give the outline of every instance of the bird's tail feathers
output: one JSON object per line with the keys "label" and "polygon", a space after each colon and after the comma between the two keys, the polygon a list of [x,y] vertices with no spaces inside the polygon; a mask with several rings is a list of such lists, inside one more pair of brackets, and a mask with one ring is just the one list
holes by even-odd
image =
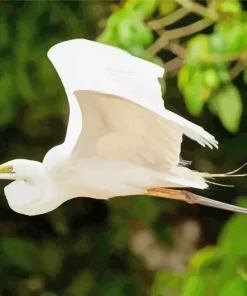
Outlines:
{"label": "bird's tail feathers", "polygon": [[225,173],[214,174],[208,173],[200,173],[204,176],[203,177],[207,178],[211,178],[228,177],[242,177],[247,176],[247,173],[241,174],[235,174],[238,172],[243,168],[246,166],[247,166],[247,163],[246,163],[240,167],[239,168],[229,172]]}
{"label": "bird's tail feathers", "polygon": [[243,168],[246,166],[247,166],[247,163],[246,163],[240,167],[239,168],[229,172],[225,173],[214,174],[206,173],[199,173],[201,177],[203,177],[207,183],[208,183],[224,187],[234,187],[234,185],[227,185],[219,183],[214,182],[209,179],[220,178],[238,177],[242,177],[247,176],[247,173],[239,174],[235,174],[237,173]]}

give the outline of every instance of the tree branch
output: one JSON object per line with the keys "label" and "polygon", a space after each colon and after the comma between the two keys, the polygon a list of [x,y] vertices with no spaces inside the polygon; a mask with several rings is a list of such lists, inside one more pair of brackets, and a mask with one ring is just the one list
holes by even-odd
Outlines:
{"label": "tree branch", "polygon": [[210,26],[214,23],[212,20],[207,19],[203,19],[201,20],[196,22],[190,25],[168,31],[166,31],[149,47],[148,51],[153,55],[160,51],[163,47],[167,45],[168,41],[171,40],[176,39],[194,34]]}
{"label": "tree branch", "polygon": [[185,8],[191,12],[193,12],[205,18],[209,19],[214,22],[217,21],[218,17],[215,10],[214,9],[210,9],[203,6],[195,2],[193,2],[189,0],[176,0],[181,6]]}
{"label": "tree branch", "polygon": [[182,7],[183,8],[181,8],[177,10],[173,13],[160,19],[150,21],[146,24],[153,30],[157,30],[170,25],[174,23],[190,13],[188,10]]}
{"label": "tree branch", "polygon": [[182,46],[175,42],[171,41],[170,41],[167,46],[171,52],[172,52],[181,58],[184,59],[186,55],[186,48],[185,50]]}
{"label": "tree branch", "polygon": [[180,68],[181,68],[181,67],[183,63],[183,59],[182,59],[178,57],[175,58],[165,63],[164,66],[165,71],[170,72],[172,72]]}
{"label": "tree branch", "polygon": [[234,65],[230,71],[231,78],[232,80],[236,78],[245,68],[246,67],[245,63],[241,60],[238,60],[236,64]]}
{"label": "tree branch", "polygon": [[246,60],[245,55],[245,51],[242,52],[234,54],[223,54],[221,55],[217,54],[213,54],[207,57],[204,57],[202,60],[202,62],[232,62],[240,60],[243,62],[247,61]]}

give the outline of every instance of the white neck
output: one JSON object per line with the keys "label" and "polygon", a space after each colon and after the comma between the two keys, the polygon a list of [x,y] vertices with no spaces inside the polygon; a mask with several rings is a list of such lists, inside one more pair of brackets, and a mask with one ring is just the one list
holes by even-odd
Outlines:
{"label": "white neck", "polygon": [[[27,215],[36,215],[45,213],[53,210],[63,203],[66,199],[66,195],[58,191],[58,188],[54,187],[53,180],[50,176],[47,176],[42,163],[33,161],[25,160],[15,160],[10,162],[9,162],[13,167],[15,174],[10,174],[3,177],[5,177],[12,180],[15,179],[15,181],[6,186],[4,190],[9,204],[12,209],[17,212]],[[0,173],[0,178],[2,177]]]}

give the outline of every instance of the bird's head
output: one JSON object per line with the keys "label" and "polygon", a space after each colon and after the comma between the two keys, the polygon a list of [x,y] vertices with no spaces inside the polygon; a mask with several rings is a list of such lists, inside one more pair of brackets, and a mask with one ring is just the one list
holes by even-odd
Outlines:
{"label": "bird's head", "polygon": [[53,204],[48,202],[48,199],[50,187],[50,183],[44,172],[44,168],[42,163],[35,161],[28,160],[22,159],[16,159],[18,160],[13,160],[0,165],[0,179],[13,180],[15,181],[7,185],[4,189],[5,194],[9,205],[13,210],[19,213],[27,215],[36,215],[51,211],[55,208]]}
{"label": "bird's head", "polygon": [[43,174],[43,167],[42,163],[35,161],[28,160],[22,159],[15,159],[17,160],[12,160],[0,165],[0,179],[15,180],[30,180],[34,178],[38,175]]}

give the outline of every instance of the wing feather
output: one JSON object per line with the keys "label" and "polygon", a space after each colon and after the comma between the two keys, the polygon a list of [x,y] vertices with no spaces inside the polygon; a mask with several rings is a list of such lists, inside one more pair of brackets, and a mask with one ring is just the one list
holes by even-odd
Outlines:
{"label": "wing feather", "polygon": [[164,69],[151,63],[135,57],[124,51],[114,47],[83,39],[75,39],[54,45],[48,52],[48,56],[56,69],[62,81],[69,100],[70,110],[70,116],[64,145],[69,153],[80,150],[81,155],[100,155],[104,157],[114,157],[158,167],[158,164],[169,168],[178,165],[182,137],[183,133],[203,146],[217,147],[217,141],[208,133],[204,129],[165,109],[158,78],[163,75]]}
{"label": "wing feather", "polygon": [[111,95],[88,91],[77,91],[75,94],[83,116],[83,131],[73,150],[75,154],[78,152],[85,157],[93,157],[95,156],[120,160],[137,164],[159,170],[170,169],[178,164],[181,144],[182,140],[182,129],[177,125],[138,105],[122,98]]}

